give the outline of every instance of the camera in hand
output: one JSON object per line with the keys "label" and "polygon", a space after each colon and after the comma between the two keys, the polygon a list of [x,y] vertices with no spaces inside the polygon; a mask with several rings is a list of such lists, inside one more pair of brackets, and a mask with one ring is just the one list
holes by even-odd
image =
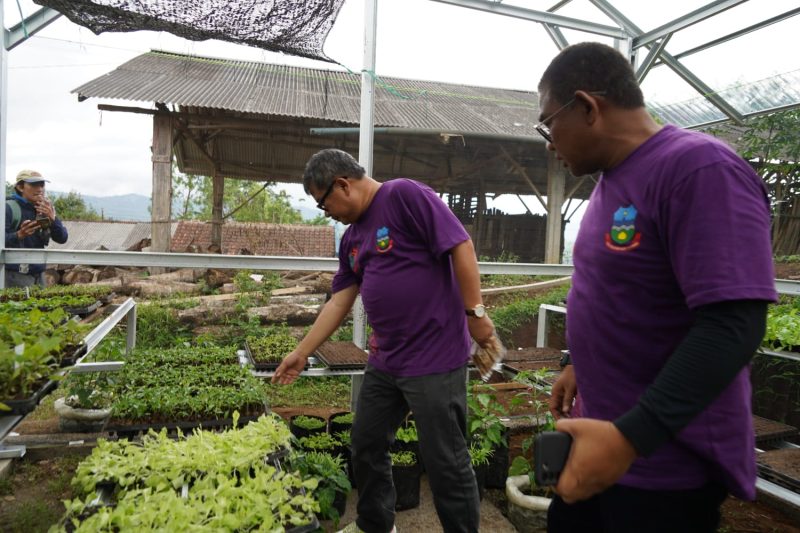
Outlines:
{"label": "camera in hand", "polygon": [[47,217],[36,217],[36,222],[40,230],[45,230],[49,228],[51,224],[51,220]]}
{"label": "camera in hand", "polygon": [[560,474],[566,463],[572,443],[572,436],[568,433],[553,431],[539,433],[534,440],[534,474],[537,485],[542,486],[556,485]]}

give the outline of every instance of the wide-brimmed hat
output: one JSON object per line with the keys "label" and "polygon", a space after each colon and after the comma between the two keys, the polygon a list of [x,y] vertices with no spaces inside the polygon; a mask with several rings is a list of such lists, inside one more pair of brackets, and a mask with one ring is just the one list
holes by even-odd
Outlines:
{"label": "wide-brimmed hat", "polygon": [[19,172],[16,178],[16,183],[24,182],[27,183],[49,182],[49,180],[45,179],[38,171],[26,169]]}

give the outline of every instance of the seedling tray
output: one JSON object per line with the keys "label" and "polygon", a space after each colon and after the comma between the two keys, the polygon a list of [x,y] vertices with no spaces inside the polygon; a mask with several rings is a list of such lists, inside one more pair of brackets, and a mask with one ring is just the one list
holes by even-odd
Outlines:
{"label": "seedling tray", "polygon": [[[229,417],[224,419],[194,420],[188,421],[162,422],[131,424],[116,423],[113,419],[106,426],[105,431],[111,433],[116,433],[118,437],[123,438],[134,437],[141,433],[146,433],[151,429],[157,432],[165,428],[169,433],[176,432],[179,428],[185,435],[196,428],[209,429],[225,429],[233,426],[233,420]],[[262,415],[267,413],[266,409],[265,412],[256,415],[240,416],[239,421],[239,426],[256,420]]]}
{"label": "seedling tray", "polygon": [[333,370],[342,369],[358,369],[365,368],[368,360],[368,355],[365,351],[349,341],[329,341],[322,344],[317,350],[315,354],[320,361],[329,368]]}
{"label": "seedling tray", "polygon": [[68,349],[68,353],[65,353],[60,362],[60,367],[65,367],[74,365],[80,357],[86,353],[86,347],[85,343],[77,346],[73,346]]}
{"label": "seedling tray", "polygon": [[[273,371],[277,369],[281,362],[256,362],[253,352],[248,342],[245,339],[244,344],[244,349],[247,357],[254,370],[259,371]],[[306,371],[309,367],[308,361],[305,366]]]}
{"label": "seedling tray", "polygon": [[783,423],[753,415],[753,423],[756,440],[757,445],[761,446],[780,441],[798,435],[798,429],[792,426]]}
{"label": "seedling tray", "polygon": [[50,380],[45,383],[35,392],[29,397],[17,400],[0,400],[3,403],[8,406],[11,410],[10,412],[2,412],[7,415],[25,415],[33,411],[42,399],[57,386],[57,382]]}
{"label": "seedling tray", "polygon": [[65,312],[71,315],[76,315],[82,317],[86,316],[98,309],[101,305],[101,301],[95,301],[94,303],[88,306],[78,307],[64,307]]}
{"label": "seedling tray", "polygon": [[796,448],[788,448],[784,449],[772,450],[758,454],[757,459],[757,465],[759,476],[767,480],[789,489],[796,493],[800,493],[800,449]]}

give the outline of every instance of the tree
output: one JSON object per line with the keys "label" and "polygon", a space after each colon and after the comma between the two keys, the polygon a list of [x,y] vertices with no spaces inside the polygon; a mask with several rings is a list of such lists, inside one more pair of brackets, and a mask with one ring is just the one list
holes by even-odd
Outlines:
{"label": "tree", "polygon": [[92,208],[86,204],[81,194],[73,190],[66,194],[57,197],[52,200],[57,214],[60,219],[65,220],[96,221],[102,220],[102,217]]}
{"label": "tree", "polygon": [[[279,224],[301,224],[324,225],[330,223],[323,213],[310,221],[305,221],[300,212],[291,205],[289,196],[285,191],[276,189],[274,182],[258,182],[247,180],[226,179],[223,197],[223,217],[227,220],[242,222],[265,222]],[[187,220],[211,220],[212,214],[213,180],[209,177],[181,173],[173,165],[173,209],[176,219]]]}
{"label": "tree", "polygon": [[773,250],[776,255],[800,255],[800,135],[797,128],[800,123],[800,110],[795,109],[759,117],[748,122],[747,128],[740,138],[742,156],[750,162],[762,178],[767,188],[773,212],[772,231],[772,240]]}

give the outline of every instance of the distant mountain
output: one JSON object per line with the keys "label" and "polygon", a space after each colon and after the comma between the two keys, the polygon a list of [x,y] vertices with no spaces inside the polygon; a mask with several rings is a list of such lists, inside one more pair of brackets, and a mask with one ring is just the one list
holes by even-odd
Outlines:
{"label": "distant mountain", "polygon": [[119,221],[149,221],[151,217],[149,210],[151,197],[137,194],[125,194],[127,195],[107,196],[95,196],[81,195],[87,205],[94,209],[98,214],[102,214],[104,218]]}
{"label": "distant mountain", "polygon": [[[89,196],[81,193],[81,196],[88,206],[94,209],[98,214],[102,214],[107,219],[112,219],[116,221],[149,221],[151,218],[149,209],[150,205],[150,197],[137,194],[131,194],[112,196]],[[304,220],[314,219],[320,212],[314,208],[309,208],[298,201],[291,203],[292,207],[299,211]],[[58,196],[66,193],[54,191],[48,191],[49,195]]]}

